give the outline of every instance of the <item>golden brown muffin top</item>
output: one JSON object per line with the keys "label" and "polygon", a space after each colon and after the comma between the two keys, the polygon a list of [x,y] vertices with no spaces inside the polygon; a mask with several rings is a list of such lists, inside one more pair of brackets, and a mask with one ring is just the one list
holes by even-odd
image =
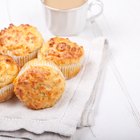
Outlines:
{"label": "golden brown muffin top", "polygon": [[31,53],[35,50],[36,50],[42,46],[43,40],[42,36],[41,35],[37,30],[36,28],[30,25],[26,24],[21,24],[20,26],[16,26],[12,24],[10,24],[9,27],[2,30],[1,29],[0,36],[0,53],[3,54],[8,54],[16,56],[22,56],[27,55]]}
{"label": "golden brown muffin top", "polygon": [[[33,66],[33,64],[30,68],[26,63],[22,69],[24,69],[22,73],[18,75],[14,82],[14,89],[16,96],[30,108],[35,109],[40,109],[53,106],[60,97],[64,91],[65,85],[65,80],[63,76],[58,72],[60,72],[59,68],[58,71],[52,67],[48,65],[49,66]],[[32,61],[34,63],[34,60],[33,60],[29,63],[30,65]],[[38,62],[36,59],[35,61]]]}
{"label": "golden brown muffin top", "polygon": [[60,65],[62,65],[76,63],[82,59],[84,54],[84,50],[82,46],[80,46],[77,44],[71,41],[67,38],[53,37],[55,38],[51,38],[41,49],[41,51],[39,55],[41,55],[46,59],[51,60],[57,64]]}
{"label": "golden brown muffin top", "polygon": [[0,55],[0,88],[1,88],[7,85],[12,83],[14,79],[17,75],[19,71],[19,68],[17,64],[11,57],[3,55]]}

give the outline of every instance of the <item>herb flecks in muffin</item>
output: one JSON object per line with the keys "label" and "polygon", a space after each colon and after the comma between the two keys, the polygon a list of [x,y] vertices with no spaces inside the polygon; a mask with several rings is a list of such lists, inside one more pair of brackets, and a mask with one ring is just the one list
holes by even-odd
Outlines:
{"label": "herb flecks in muffin", "polygon": [[51,61],[53,61],[59,67],[66,78],[67,79],[74,77],[80,70],[82,63],[84,55],[84,51],[83,46],[81,46],[76,43],[69,40],[68,38],[54,37],[47,41],[41,49],[41,50],[38,54],[38,58],[45,59]]}
{"label": "herb flecks in muffin", "polygon": [[42,45],[43,41],[43,39],[41,35],[37,30],[36,28],[28,24],[22,24],[18,26],[16,26],[12,24],[10,24],[9,27],[2,30],[1,29],[0,36],[0,53],[3,54],[8,54],[16,56],[23,56],[29,54],[35,50],[39,49]]}
{"label": "herb flecks in muffin", "polygon": [[25,64],[21,71],[14,82],[14,90],[16,95],[20,101],[21,101],[27,106],[32,109],[41,109],[53,106],[60,98],[64,91],[65,87],[65,81],[63,76],[61,72],[56,65],[51,62],[48,62],[40,60],[35,59]]}

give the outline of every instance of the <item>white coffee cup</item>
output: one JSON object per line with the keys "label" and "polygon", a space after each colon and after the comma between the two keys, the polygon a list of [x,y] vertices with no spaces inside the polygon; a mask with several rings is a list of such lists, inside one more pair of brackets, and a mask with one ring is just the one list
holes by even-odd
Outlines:
{"label": "white coffee cup", "polygon": [[[52,34],[60,36],[67,36],[76,35],[80,33],[84,29],[86,24],[88,20],[92,21],[103,12],[103,4],[100,0],[96,0],[90,1],[92,0],[87,0],[84,4],[78,7],[72,9],[68,9],[64,10],[54,8],[49,6],[45,4],[44,0],[41,0],[42,3],[45,11],[45,16],[48,29],[52,32]],[[97,5],[99,9],[98,12],[95,13],[94,7],[95,5],[97,10]]]}

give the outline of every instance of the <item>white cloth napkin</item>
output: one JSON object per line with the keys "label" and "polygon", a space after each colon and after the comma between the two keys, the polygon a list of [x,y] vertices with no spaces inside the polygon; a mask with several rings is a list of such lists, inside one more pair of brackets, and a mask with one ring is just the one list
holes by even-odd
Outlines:
{"label": "white cloth napkin", "polygon": [[86,55],[83,67],[80,73],[76,77],[71,79],[67,81],[65,93],[59,101],[54,107],[47,109],[37,111],[31,110],[27,108],[16,99],[16,98],[8,102],[0,104],[0,136],[8,136],[18,138],[24,138],[44,140],[63,139],[69,139],[75,132],[77,127],[92,126],[94,123],[94,112],[93,107],[99,83],[104,64],[104,55],[106,51],[105,45],[107,43],[105,38],[98,38],[93,41],[93,46],[87,46],[86,51]]}

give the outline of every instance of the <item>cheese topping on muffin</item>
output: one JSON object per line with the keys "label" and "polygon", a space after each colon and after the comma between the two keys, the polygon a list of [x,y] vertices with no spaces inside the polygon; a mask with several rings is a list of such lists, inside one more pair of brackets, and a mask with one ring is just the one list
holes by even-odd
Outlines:
{"label": "cheese topping on muffin", "polygon": [[11,57],[3,55],[0,55],[0,88],[1,88],[7,85],[12,83],[14,79],[17,75],[19,71],[19,68],[17,64]]}
{"label": "cheese topping on muffin", "polygon": [[[39,60],[35,59],[25,64],[21,71],[17,77],[14,82],[14,90],[16,95],[19,99],[21,101],[27,106],[32,109],[42,109],[44,108],[53,106],[56,103],[63,93],[65,88],[65,80],[62,74],[60,74],[61,72],[57,67],[57,66],[54,67],[51,63],[47,64],[49,63],[44,62],[44,66],[42,61],[40,66]],[[38,67],[37,65],[38,63]]]}
{"label": "cheese topping on muffin", "polygon": [[16,26],[12,24],[11,23],[9,27],[4,29],[5,30],[1,30],[0,35],[0,52],[1,54],[5,54],[10,53],[10,55],[18,56],[22,56],[27,55],[31,53],[35,50],[36,50],[42,46],[43,40],[42,36],[41,35],[37,30],[36,28],[30,25],[26,24],[21,24],[20,26]]}
{"label": "cheese topping on muffin", "polygon": [[55,38],[51,38],[41,49],[41,53],[46,59],[51,60],[57,64],[62,65],[74,63],[76,63],[82,59],[84,54],[84,51],[82,46],[80,46],[77,44],[73,42],[72,42],[67,38],[53,37]]}

